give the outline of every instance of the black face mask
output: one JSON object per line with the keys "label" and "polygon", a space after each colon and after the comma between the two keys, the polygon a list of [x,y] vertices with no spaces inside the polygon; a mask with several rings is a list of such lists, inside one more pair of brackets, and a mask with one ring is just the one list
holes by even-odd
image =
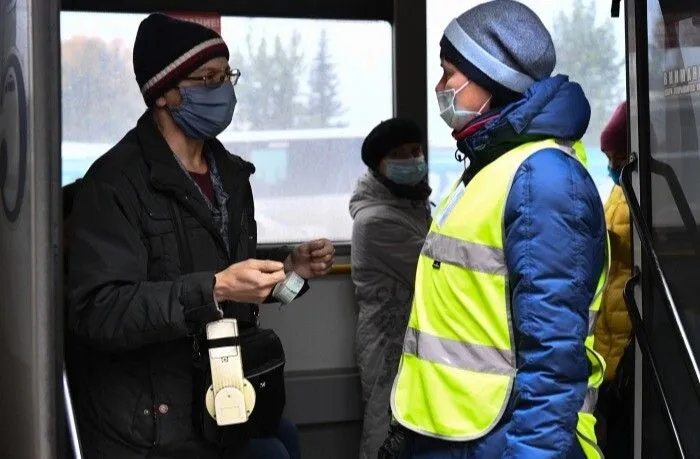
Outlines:
{"label": "black face mask", "polygon": [[416,201],[424,201],[431,195],[432,190],[428,184],[428,176],[416,185],[406,185],[394,183],[386,177],[374,169],[372,172],[379,182],[389,189],[391,193],[400,198]]}

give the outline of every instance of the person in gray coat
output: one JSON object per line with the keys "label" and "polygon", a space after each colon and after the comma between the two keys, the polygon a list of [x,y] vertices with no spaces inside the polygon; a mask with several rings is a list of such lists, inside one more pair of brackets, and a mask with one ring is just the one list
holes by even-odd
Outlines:
{"label": "person in gray coat", "polygon": [[370,132],[362,145],[362,159],[370,170],[359,180],[349,205],[353,223],[351,259],[355,298],[359,308],[359,314],[356,335],[356,354],[361,377],[364,405],[364,421],[360,452],[360,459],[376,459],[379,449],[387,434],[390,420],[390,392],[397,370],[411,307],[417,261],[429,228],[430,220],[429,196],[431,191],[427,182],[427,168],[422,147],[422,131],[413,121],[394,118],[381,123]]}

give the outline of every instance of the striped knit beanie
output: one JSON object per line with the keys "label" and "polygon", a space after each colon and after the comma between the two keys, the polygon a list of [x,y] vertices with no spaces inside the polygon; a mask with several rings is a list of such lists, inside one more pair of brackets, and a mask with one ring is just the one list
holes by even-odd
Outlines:
{"label": "striped knit beanie", "polygon": [[451,21],[447,27],[440,43],[441,49],[441,56],[454,65],[471,80],[488,91],[494,96],[492,105],[500,106],[520,98],[532,84],[551,76],[556,63],[555,49],[551,36],[537,15],[525,5],[513,0],[493,0],[476,6]]}
{"label": "striped knit beanie", "polygon": [[143,97],[148,106],[152,106],[157,98],[176,86],[183,78],[206,62],[217,57],[229,58],[229,50],[220,35],[211,29],[195,23],[174,18],[155,12],[143,20],[138,28],[133,51],[133,63],[135,75]]}

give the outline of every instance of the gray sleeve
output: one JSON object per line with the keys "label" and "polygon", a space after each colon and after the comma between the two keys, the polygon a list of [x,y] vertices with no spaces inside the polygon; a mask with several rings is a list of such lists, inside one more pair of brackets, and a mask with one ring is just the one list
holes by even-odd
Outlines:
{"label": "gray sleeve", "polygon": [[353,257],[352,262],[353,270],[360,269],[380,272],[396,278],[409,286],[414,286],[417,261],[424,243],[427,230],[423,233],[416,232],[414,228],[388,218],[374,217],[356,219],[353,229],[352,243],[353,247]]}

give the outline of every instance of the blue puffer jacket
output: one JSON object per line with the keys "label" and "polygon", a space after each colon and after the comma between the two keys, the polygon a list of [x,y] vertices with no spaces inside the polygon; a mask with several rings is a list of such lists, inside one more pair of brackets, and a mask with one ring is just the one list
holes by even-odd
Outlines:
{"label": "blue puffer jacket", "polygon": [[[605,226],[603,206],[594,182],[578,161],[553,149],[542,149],[524,162],[516,173],[505,209],[505,251],[510,284],[518,368],[511,402],[500,424],[484,438],[467,445],[469,458],[564,458],[583,457],[576,438],[577,411],[582,407],[590,369],[584,347],[588,326],[588,312],[604,262]],[[477,166],[487,164],[505,152],[525,142],[547,138],[579,140],[586,131],[590,117],[590,106],[580,86],[561,75],[537,83],[530,88],[522,99],[495,114],[486,114],[468,125],[457,145]]]}

